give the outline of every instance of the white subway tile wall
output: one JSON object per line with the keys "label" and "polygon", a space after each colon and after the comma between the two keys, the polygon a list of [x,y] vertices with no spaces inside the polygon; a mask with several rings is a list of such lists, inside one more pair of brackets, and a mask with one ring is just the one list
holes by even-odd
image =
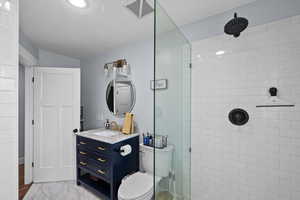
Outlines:
{"label": "white subway tile wall", "polygon": [[18,0],[11,0],[11,10],[7,11],[2,7],[0,7],[0,150],[1,154],[0,159],[0,200],[18,200],[18,145],[17,127],[18,119],[17,109],[18,103],[17,97],[18,91],[18,15]]}
{"label": "white subway tile wall", "polygon": [[[216,36],[193,43],[192,97],[192,200],[300,200],[300,194],[300,15],[279,21],[247,29],[238,39],[225,35]],[[268,89],[273,86],[277,87],[279,91],[279,97],[285,100],[296,104],[295,108],[256,108],[256,105],[264,103],[268,96]],[[242,108],[248,111],[250,118],[249,122],[244,126],[239,127],[231,124],[228,119],[228,113],[234,108]],[[219,51],[225,51],[224,55],[215,55]]]}

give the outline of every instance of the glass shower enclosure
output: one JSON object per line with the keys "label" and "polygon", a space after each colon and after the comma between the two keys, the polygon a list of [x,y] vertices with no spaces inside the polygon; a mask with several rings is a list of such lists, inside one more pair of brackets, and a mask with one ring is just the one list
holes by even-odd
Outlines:
{"label": "glass shower enclosure", "polygon": [[161,170],[167,162],[160,155],[163,150],[156,147],[154,153],[155,179],[155,199],[170,199],[185,200],[190,199],[191,187],[191,109],[191,45],[176,25],[157,1],[155,8],[155,52],[154,93],[154,134],[156,139],[162,136],[168,136],[168,147],[172,150],[172,156],[169,174],[162,177]]}

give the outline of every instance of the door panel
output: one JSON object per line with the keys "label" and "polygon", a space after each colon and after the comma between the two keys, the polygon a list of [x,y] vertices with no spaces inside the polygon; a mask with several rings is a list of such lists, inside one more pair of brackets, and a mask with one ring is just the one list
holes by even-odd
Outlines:
{"label": "door panel", "polygon": [[[63,125],[62,128],[62,133],[69,132],[69,131],[74,129],[72,118],[68,117],[74,115],[73,108],[72,106],[63,106],[60,111],[61,121]],[[64,148],[65,153],[64,154],[63,153],[60,161],[63,167],[72,167],[75,159],[74,154],[75,156],[74,151],[72,148]],[[70,140],[68,134],[61,134],[60,137],[60,141],[61,141],[63,146],[70,146],[74,145],[73,140]]]}
{"label": "door panel", "polygon": [[80,69],[60,68],[35,68],[34,75],[35,79],[34,88],[34,119],[35,123],[34,128],[34,182],[62,181],[75,179],[75,137],[72,130],[80,127]]}
{"label": "door panel", "polygon": [[36,163],[40,163],[39,167],[44,168],[50,168],[54,166],[56,162],[55,158],[53,154],[51,154],[53,148],[57,148],[56,143],[58,125],[57,120],[52,120],[57,118],[57,113],[54,106],[44,106],[40,108],[41,119],[35,121],[40,124],[41,129],[37,131],[35,135],[38,135],[37,146],[38,144],[38,152],[36,152],[36,155],[38,155],[38,159]]}

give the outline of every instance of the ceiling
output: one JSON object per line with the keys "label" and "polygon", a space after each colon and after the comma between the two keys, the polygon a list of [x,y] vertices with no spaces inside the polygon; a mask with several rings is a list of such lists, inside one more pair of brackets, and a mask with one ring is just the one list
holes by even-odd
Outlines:
{"label": "ceiling", "polygon": [[[66,0],[22,0],[20,3],[20,23],[21,29],[24,33],[36,46],[68,56],[77,58],[81,58],[93,55],[98,55],[110,49],[125,45],[135,41],[142,40],[153,37],[153,13],[141,19],[139,19],[122,6],[121,0],[89,0],[89,8],[85,9],[78,9],[69,5]],[[161,5],[166,9],[169,14],[179,26],[190,23],[250,2],[255,0],[163,0],[159,0]]]}
{"label": "ceiling", "polygon": [[176,24],[180,26],[194,22],[226,11],[255,1],[257,0],[159,0],[160,4],[167,12],[170,17],[174,20]]}

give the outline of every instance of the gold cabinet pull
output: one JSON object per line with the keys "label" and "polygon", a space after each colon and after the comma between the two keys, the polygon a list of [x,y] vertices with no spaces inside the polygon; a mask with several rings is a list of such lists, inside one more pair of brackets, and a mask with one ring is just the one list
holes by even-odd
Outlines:
{"label": "gold cabinet pull", "polygon": [[80,162],[81,165],[86,166],[88,164],[84,162]]}
{"label": "gold cabinet pull", "polygon": [[105,172],[101,170],[97,170],[97,172],[103,175],[105,174]]}
{"label": "gold cabinet pull", "polygon": [[100,146],[96,149],[103,151],[105,151],[105,148],[104,147],[100,147]]}
{"label": "gold cabinet pull", "polygon": [[87,153],[80,151],[79,153],[82,155],[86,155]]}
{"label": "gold cabinet pull", "polygon": [[104,163],[105,161],[106,163],[106,160],[101,158],[98,158],[97,160]]}
{"label": "gold cabinet pull", "polygon": [[84,142],[80,142],[80,144],[84,145],[88,144]]}

